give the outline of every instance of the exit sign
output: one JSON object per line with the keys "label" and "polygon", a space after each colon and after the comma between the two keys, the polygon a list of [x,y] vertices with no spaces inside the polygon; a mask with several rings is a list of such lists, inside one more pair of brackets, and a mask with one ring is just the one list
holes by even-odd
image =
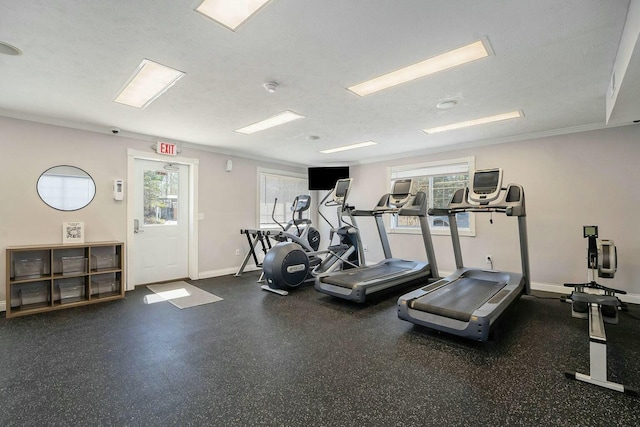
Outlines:
{"label": "exit sign", "polygon": [[174,156],[177,155],[177,145],[172,143],[162,142],[157,142],[156,149],[158,154],[170,155]]}

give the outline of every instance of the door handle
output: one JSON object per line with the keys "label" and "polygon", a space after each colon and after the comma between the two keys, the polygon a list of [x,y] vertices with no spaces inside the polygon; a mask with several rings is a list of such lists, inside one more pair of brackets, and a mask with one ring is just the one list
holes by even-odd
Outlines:
{"label": "door handle", "polygon": [[138,219],[134,219],[134,234],[140,233],[144,232],[144,230],[140,230],[139,225],[139,221]]}

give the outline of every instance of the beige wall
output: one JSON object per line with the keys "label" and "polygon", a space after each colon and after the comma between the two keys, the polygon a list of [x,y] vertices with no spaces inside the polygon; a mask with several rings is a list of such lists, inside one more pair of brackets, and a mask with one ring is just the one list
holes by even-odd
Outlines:
{"label": "beige wall", "polygon": [[[500,167],[504,169],[504,181],[522,184],[525,190],[532,280],[539,288],[549,285],[586,281],[586,241],[582,236],[582,225],[599,225],[600,237],[614,240],[619,253],[618,273],[614,279],[600,279],[602,284],[619,288],[640,297],[640,228],[637,217],[640,200],[640,126],[621,127],[462,150],[352,167],[353,187],[351,201],[359,207],[372,207],[383,193],[388,191],[388,167],[399,165],[475,156],[476,168]],[[520,271],[520,262],[516,219],[495,214],[493,226],[486,215],[476,215],[476,237],[460,237],[465,265],[485,268],[484,257],[488,254],[492,255],[495,268],[508,271]],[[390,235],[393,256],[426,259],[419,235]],[[451,272],[455,269],[450,236],[433,236],[439,270]],[[366,226],[362,222],[364,244],[369,244],[368,261],[382,258],[374,225]]]}
{"label": "beige wall", "polygon": [[[582,237],[582,225],[599,224],[601,237],[614,239],[619,252],[619,270],[615,279],[600,282],[628,291],[640,303],[640,227],[636,219],[640,195],[640,173],[636,164],[640,156],[640,128],[636,126],[622,127],[428,155],[351,167],[354,182],[350,202],[359,208],[371,208],[388,189],[388,166],[475,156],[476,168],[501,167],[505,170],[505,182],[516,182],[525,186],[532,280],[537,287],[586,280],[585,256],[587,243]],[[126,202],[113,201],[111,188],[114,177],[127,180],[127,149],[150,150],[151,142],[0,117],[0,147],[4,155],[0,234],[0,247],[61,242],[61,224],[65,221],[85,221],[86,241],[113,240],[127,241]],[[296,168],[185,148],[180,156],[199,159],[199,212],[206,216],[199,223],[199,272],[203,276],[234,272],[243,257],[235,256],[235,249],[247,250],[247,245],[238,229],[255,227],[257,182],[256,167],[304,172],[306,168]],[[478,215],[476,221],[476,237],[462,237],[463,258],[468,266],[485,267],[484,255],[491,254],[497,269],[520,271],[516,220],[498,215],[493,216],[494,224],[490,225],[487,217]],[[58,164],[71,164],[82,168],[92,175],[97,185],[96,198],[87,208],[74,212],[59,212],[45,205],[36,194],[36,181],[43,170]],[[390,242],[395,256],[426,260],[420,235],[390,235]],[[361,218],[359,222],[369,261],[378,261],[381,256],[376,229],[372,221]],[[439,270],[453,272],[454,264],[449,236],[433,236]],[[233,172],[225,172],[226,159],[233,159]],[[5,278],[5,263],[0,263],[0,277]],[[0,289],[0,298],[4,299],[4,285]]]}
{"label": "beige wall", "polygon": [[[152,142],[0,117],[0,148],[3,154],[2,185],[0,211],[0,247],[36,244],[48,244],[61,243],[61,224],[66,221],[83,221],[85,225],[85,241],[117,240],[127,242],[127,199],[119,202],[112,199],[113,178],[123,178],[127,186],[127,148],[150,152]],[[199,221],[199,270],[202,277],[236,271],[248,247],[245,238],[238,233],[241,228],[254,228],[256,224],[257,182],[257,167],[306,173],[306,169],[246,159],[199,150],[184,148],[179,156],[199,159],[199,212],[204,214],[204,219]],[[36,183],[42,171],[59,164],[69,164],[82,168],[90,174],[96,183],[96,197],[86,208],[72,212],[62,212],[51,208],[41,201],[36,190]],[[5,263],[1,262],[0,270],[3,285],[0,289],[0,301],[5,299]],[[233,172],[226,172],[227,159],[233,160]],[[242,256],[235,256],[236,249],[241,249]]]}

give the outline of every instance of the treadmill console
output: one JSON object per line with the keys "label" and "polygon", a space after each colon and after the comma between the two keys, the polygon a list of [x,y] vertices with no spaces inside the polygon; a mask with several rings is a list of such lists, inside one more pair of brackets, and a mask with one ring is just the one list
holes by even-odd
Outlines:
{"label": "treadmill console", "polygon": [[337,203],[342,204],[346,201],[351,186],[352,178],[348,178],[342,179],[337,180],[333,191],[333,198],[332,196],[333,201]]}
{"label": "treadmill console", "polygon": [[392,190],[389,196],[389,204],[396,207],[400,207],[407,203],[411,195],[411,191],[413,183],[413,179],[407,178],[409,179],[397,179],[393,184]]}
{"label": "treadmill console", "polygon": [[503,170],[499,168],[494,169],[487,169],[474,171],[470,183],[468,196],[470,201],[482,204],[486,204],[497,199],[499,197],[502,185]]}

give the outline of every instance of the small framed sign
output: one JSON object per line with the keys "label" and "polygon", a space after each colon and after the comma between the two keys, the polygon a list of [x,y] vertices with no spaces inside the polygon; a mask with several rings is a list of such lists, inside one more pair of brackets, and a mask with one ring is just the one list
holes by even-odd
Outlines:
{"label": "small framed sign", "polygon": [[62,231],[62,243],[84,243],[84,222],[63,222]]}

